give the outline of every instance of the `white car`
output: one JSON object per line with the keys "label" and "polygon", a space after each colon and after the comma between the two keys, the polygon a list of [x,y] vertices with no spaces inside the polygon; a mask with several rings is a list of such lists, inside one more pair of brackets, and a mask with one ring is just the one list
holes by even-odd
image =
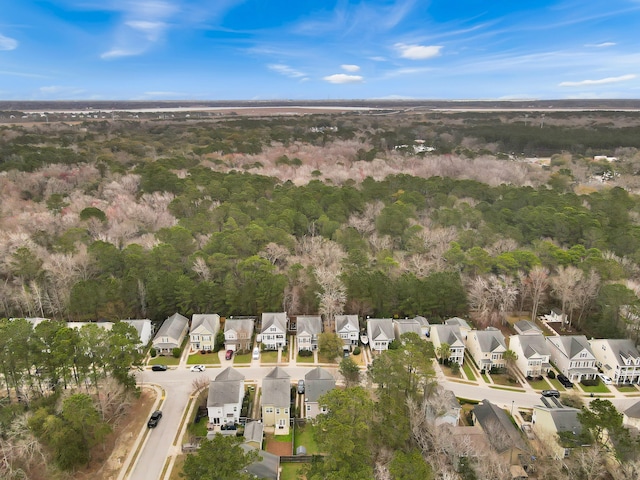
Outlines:
{"label": "white car", "polygon": [[260,356],[260,349],[257,347],[256,346],[253,350],[252,357],[253,360],[259,360]]}
{"label": "white car", "polygon": [[602,382],[606,385],[610,385],[612,384],[612,380],[607,376],[602,374],[598,374],[598,376]]}
{"label": "white car", "polygon": [[190,369],[191,372],[204,372],[206,369],[207,368],[203,365],[193,365]]}

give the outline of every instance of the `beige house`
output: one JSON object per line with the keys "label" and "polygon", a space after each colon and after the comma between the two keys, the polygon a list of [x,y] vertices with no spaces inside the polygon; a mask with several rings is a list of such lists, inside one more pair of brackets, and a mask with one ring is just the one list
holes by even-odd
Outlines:
{"label": "beige house", "polygon": [[193,314],[192,319],[190,333],[190,342],[192,350],[201,351],[210,351],[214,350],[216,336],[220,329],[220,316],[217,314]]}
{"label": "beige house", "polygon": [[251,350],[252,346],[253,336],[255,321],[253,317],[231,317],[226,319],[224,326],[225,346],[225,350],[232,350],[236,352],[247,352]]}
{"label": "beige house", "polygon": [[596,366],[602,369],[603,374],[611,378],[613,383],[618,384],[622,384],[627,383],[636,384],[640,383],[640,354],[636,348],[634,342],[628,339],[597,339],[589,341],[592,351],[596,358]]}
{"label": "beige house", "polygon": [[573,335],[571,336],[547,336],[546,340],[549,347],[550,357],[557,369],[568,378],[571,382],[579,382],[583,379],[592,379],[596,377],[598,371],[595,365],[596,360],[586,336],[582,335]]}
{"label": "beige house", "polygon": [[462,366],[464,361],[465,344],[460,329],[457,325],[431,325],[431,337],[436,355],[440,358],[439,352],[442,345],[446,343],[449,347],[449,356],[448,358],[451,363],[457,363]]}
{"label": "beige house", "polygon": [[504,336],[501,331],[492,327],[490,327],[485,330],[471,330],[467,336],[466,348],[471,355],[478,366],[481,370],[489,371],[493,368],[501,368],[505,367],[505,362],[503,356],[505,351],[507,350]]}
{"label": "beige house", "polygon": [[533,430],[541,441],[545,442],[552,450],[557,458],[564,458],[569,455],[572,445],[561,443],[558,434],[562,432],[568,432],[577,437],[581,432],[581,426],[577,415],[581,410],[564,406],[554,398],[548,398],[542,397],[544,405],[538,405],[534,406],[532,417]]}
{"label": "beige house", "polygon": [[638,401],[623,412],[623,423],[625,426],[640,430],[640,401]]}
{"label": "beige house", "polygon": [[544,335],[540,333],[541,334],[515,335],[509,336],[509,349],[513,351],[517,356],[516,365],[520,372],[526,377],[538,377],[547,373],[551,367],[549,347],[546,342]]}
{"label": "beige house", "polygon": [[318,414],[327,412],[326,407],[319,403],[320,397],[335,388],[336,382],[334,377],[327,370],[317,367],[305,374],[304,413],[305,419],[314,419]]}
{"label": "beige house", "polygon": [[153,347],[159,355],[172,355],[174,348],[181,348],[183,342],[187,333],[189,325],[189,320],[178,313],[176,313],[165,320],[156,333],[152,342]]}
{"label": "beige house", "polygon": [[275,367],[263,380],[262,385],[261,406],[263,423],[266,429],[273,429],[275,435],[288,435],[290,430],[290,413],[291,377],[280,367]]}

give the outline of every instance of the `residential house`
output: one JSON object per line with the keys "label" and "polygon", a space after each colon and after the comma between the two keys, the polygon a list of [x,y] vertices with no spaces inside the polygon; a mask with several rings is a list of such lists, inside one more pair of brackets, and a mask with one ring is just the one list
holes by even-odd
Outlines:
{"label": "residential house", "polygon": [[435,422],[436,426],[447,424],[455,428],[459,424],[462,408],[458,400],[453,391],[449,390],[443,390],[440,397],[443,401],[439,404],[439,408]]}
{"label": "residential house", "polygon": [[159,355],[171,355],[174,348],[181,348],[183,341],[185,338],[188,330],[189,320],[178,313],[176,313],[165,320],[157,331],[152,343],[153,347]]}
{"label": "residential house", "polygon": [[139,347],[143,347],[147,346],[153,337],[154,332],[154,328],[153,323],[150,319],[127,319],[125,320],[120,320],[124,323],[127,323],[135,328],[138,334],[140,340]]}
{"label": "residential house", "polygon": [[[258,460],[249,465],[245,469],[250,476],[250,478],[276,480],[280,478],[280,456],[263,450],[258,450]],[[246,442],[239,445],[245,453],[257,449]]]}
{"label": "residential house", "polygon": [[207,406],[209,422],[216,429],[223,425],[235,424],[239,423],[244,395],[244,376],[232,367],[228,367],[221,372],[216,377],[210,384],[207,402]]}
{"label": "residential house", "polygon": [[327,412],[326,407],[319,403],[319,398],[326,393],[335,388],[336,382],[335,378],[327,370],[317,367],[305,374],[304,413],[305,419],[314,419],[318,414]]}
{"label": "residential house", "polygon": [[513,351],[517,356],[516,365],[520,372],[526,377],[538,377],[547,373],[551,367],[550,362],[550,351],[543,334],[529,334],[527,335],[513,335],[509,337],[509,349]]}
{"label": "residential house", "polygon": [[493,368],[505,368],[505,361],[502,354],[507,350],[505,338],[501,331],[493,327],[490,327],[485,330],[471,330],[467,336],[466,348],[471,355],[481,371],[489,371]]}
{"label": "residential house", "polygon": [[515,330],[518,335],[541,334],[542,331],[535,323],[528,320],[521,320],[517,322],[513,325]]}
{"label": "residential house", "polygon": [[253,342],[252,343],[255,324],[255,318],[251,317],[228,317],[224,324],[225,350],[232,350],[235,352],[247,352],[251,350]]}
{"label": "residential house", "polygon": [[628,408],[623,412],[623,424],[636,430],[640,430],[640,400]]}
{"label": "residential house", "polygon": [[549,314],[542,316],[542,319],[547,322],[554,323],[558,322],[561,323],[567,323],[567,318],[566,314],[563,314],[561,310],[557,308],[553,308]]}
{"label": "residential house", "polygon": [[395,339],[393,323],[391,318],[384,318],[382,319],[367,319],[367,334],[369,341],[370,349],[377,351],[387,350],[390,342]]}
{"label": "residential house", "polygon": [[635,384],[640,383],[640,355],[633,341],[628,339],[597,339],[588,341],[596,358],[596,366],[602,369],[603,374],[611,378],[613,383],[620,384],[628,383]]}
{"label": "residential house", "polygon": [[357,315],[336,315],[334,318],[336,328],[336,332],[343,341],[344,345],[358,345],[359,339],[359,323]]}
{"label": "residential house", "polygon": [[421,330],[420,336],[424,338],[425,337],[429,337],[430,333],[430,326],[429,322],[426,317],[420,316],[415,316],[414,319],[415,320],[419,323],[420,327],[420,332]]}
{"label": "residential house", "polygon": [[279,312],[275,313],[262,313],[261,332],[261,341],[265,349],[276,350],[285,346],[287,342],[287,327],[288,321],[286,312]]}
{"label": "residential house", "polygon": [[[530,455],[527,450],[526,445],[519,431],[514,425],[506,411],[485,399],[472,410],[472,417],[474,425],[479,425],[486,434],[493,449],[506,461],[513,466],[527,466],[530,459]],[[523,476],[526,478],[526,471]]]}
{"label": "residential house", "polygon": [[220,316],[217,314],[193,314],[192,319],[190,333],[190,337],[191,349],[197,351],[213,351],[215,347],[216,336],[220,328]]}
{"label": "residential house", "polygon": [[596,360],[586,336],[582,335],[573,335],[569,336],[547,336],[546,340],[549,347],[550,357],[556,368],[572,382],[579,382],[583,379],[592,379],[596,377],[598,371],[595,365]]}
{"label": "residential house", "polygon": [[578,419],[579,409],[563,406],[555,397],[540,397],[544,405],[535,405],[533,409],[532,420],[533,430],[541,441],[548,445],[552,450],[557,458],[566,458],[575,444],[568,439],[561,440],[558,436],[559,433],[568,432],[577,440],[581,432],[581,425]]}
{"label": "residential house", "polygon": [[464,361],[465,344],[460,329],[457,325],[444,325],[440,324],[431,326],[431,337],[436,355],[440,359],[440,349],[443,344],[447,344],[449,347],[449,355],[448,360],[452,363],[457,363],[462,366]]}
{"label": "residential house", "polygon": [[401,336],[406,333],[414,333],[420,337],[420,338],[424,338],[422,331],[420,322],[416,318],[410,319],[407,318],[403,319],[394,319],[393,321],[394,335],[396,340],[400,340]]}
{"label": "residential house", "polygon": [[262,419],[265,427],[274,429],[274,435],[288,435],[290,426],[290,412],[291,378],[281,367],[275,367],[271,372],[266,375],[262,383],[262,393],[261,397]]}
{"label": "residential house", "polygon": [[261,421],[255,420],[250,421],[245,424],[244,435],[244,442],[248,445],[260,450],[262,449],[263,443],[264,425]]}
{"label": "residential house", "polygon": [[444,325],[456,326],[459,328],[460,332],[465,339],[468,334],[472,329],[471,325],[465,320],[461,318],[457,317],[453,317],[444,321]]}
{"label": "residential house", "polygon": [[298,316],[297,319],[297,336],[296,334],[298,351],[305,350],[314,351],[318,349],[318,342],[319,334],[322,333],[322,326],[323,326],[321,317],[318,315],[316,316]]}

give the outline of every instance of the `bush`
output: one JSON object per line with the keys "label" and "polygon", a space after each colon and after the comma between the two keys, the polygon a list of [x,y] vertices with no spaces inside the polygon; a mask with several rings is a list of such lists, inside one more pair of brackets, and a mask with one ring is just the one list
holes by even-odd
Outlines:
{"label": "bush", "polygon": [[156,357],[157,355],[157,350],[155,348],[151,348],[150,351],[150,356],[152,357]]}
{"label": "bush", "polygon": [[313,356],[313,352],[310,350],[304,349],[300,351],[298,353],[300,357],[309,357]]}
{"label": "bush", "polygon": [[361,351],[360,347],[356,346],[353,350],[353,355],[358,355],[362,352]]}
{"label": "bush", "polygon": [[597,379],[582,379],[580,383],[584,386],[596,386],[600,383],[599,379],[595,378]]}
{"label": "bush", "polygon": [[548,378],[553,379],[557,378],[556,377],[555,372],[550,370],[548,373]]}
{"label": "bush", "polygon": [[172,356],[175,358],[180,358],[181,353],[181,349],[179,348],[174,348],[172,351]]}
{"label": "bush", "polygon": [[460,366],[457,362],[453,362],[450,366],[451,370],[454,375],[458,375],[460,372]]}

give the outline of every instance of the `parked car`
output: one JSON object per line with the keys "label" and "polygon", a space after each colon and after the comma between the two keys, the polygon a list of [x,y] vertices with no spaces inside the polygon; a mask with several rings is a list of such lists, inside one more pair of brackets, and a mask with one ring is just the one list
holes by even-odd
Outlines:
{"label": "parked car", "polygon": [[204,372],[206,369],[207,368],[203,365],[193,365],[190,369],[191,372]]}
{"label": "parked car", "polygon": [[560,394],[558,390],[544,390],[540,393],[545,397],[554,397],[559,398],[560,396]]}
{"label": "parked car", "polygon": [[167,365],[162,364],[152,365],[152,371],[166,371],[168,367],[167,366]]}
{"label": "parked car", "polygon": [[148,421],[148,425],[147,423],[148,428],[154,428],[158,425],[159,421],[162,417],[162,412],[158,410],[158,411],[153,412],[151,416]]}
{"label": "parked car", "polygon": [[299,394],[304,394],[305,390],[305,383],[303,379],[301,379],[298,381],[297,390]]}
{"label": "parked car", "polygon": [[603,374],[598,374],[598,376],[602,382],[603,383],[606,385],[611,385],[612,383],[612,382],[611,378]]}
{"label": "parked car", "polygon": [[253,350],[252,357],[253,360],[259,360],[260,356],[260,349],[257,347],[256,346]]}
{"label": "parked car", "polygon": [[227,350],[225,355],[225,359],[227,360],[231,360],[233,356],[233,350]]}
{"label": "parked car", "polygon": [[560,374],[557,376],[557,380],[566,388],[573,388],[573,384],[564,374]]}

